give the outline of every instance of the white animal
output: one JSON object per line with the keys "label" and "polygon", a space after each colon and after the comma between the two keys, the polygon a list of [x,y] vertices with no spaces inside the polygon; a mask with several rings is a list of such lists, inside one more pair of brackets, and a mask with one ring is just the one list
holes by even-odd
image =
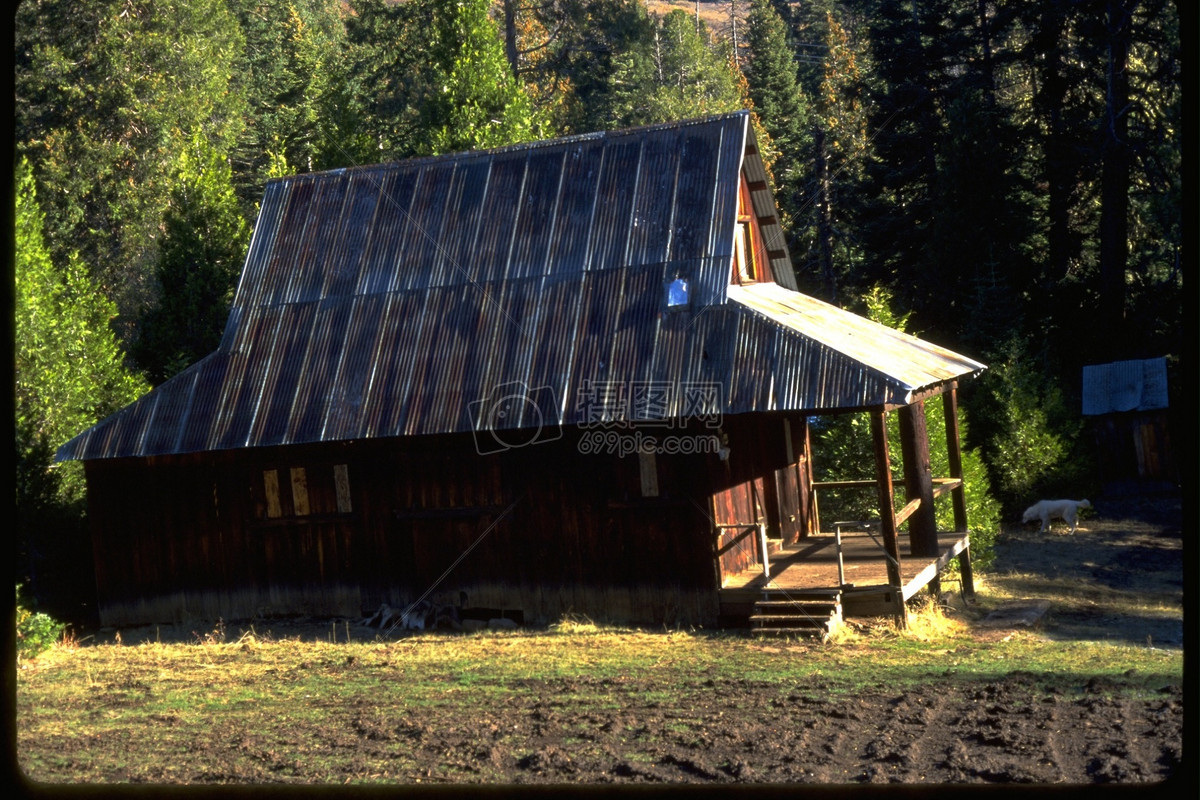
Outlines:
{"label": "white animal", "polygon": [[373,615],[364,619],[360,624],[367,626],[373,626],[377,625],[381,629],[399,613],[384,602]]}
{"label": "white animal", "polygon": [[433,610],[432,604],[426,600],[403,609],[395,608],[385,603],[371,616],[363,620],[361,624],[368,626],[377,626],[381,629],[390,629],[398,627],[403,630],[424,630],[428,618]]}
{"label": "white animal", "polygon": [[400,626],[402,630],[425,630],[427,620],[433,610],[432,604],[427,599],[408,607],[401,615],[401,619]]}
{"label": "white animal", "polygon": [[1092,504],[1086,499],[1081,500],[1042,500],[1034,504],[1024,511],[1023,524],[1038,520],[1041,524],[1039,532],[1050,530],[1052,519],[1061,519],[1070,525],[1070,533],[1076,533],[1079,510],[1090,508]]}

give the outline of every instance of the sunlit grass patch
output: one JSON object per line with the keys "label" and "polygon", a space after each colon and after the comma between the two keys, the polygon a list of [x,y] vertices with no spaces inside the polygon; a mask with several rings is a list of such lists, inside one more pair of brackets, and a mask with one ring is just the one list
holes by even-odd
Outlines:
{"label": "sunlit grass patch", "polygon": [[1072,577],[1056,577],[1037,574],[1009,572],[986,576],[983,586],[976,585],[980,611],[987,612],[1006,602],[1036,598],[1049,598],[1057,609],[1076,610],[1088,609],[1096,612],[1166,617],[1178,616],[1182,608],[1182,592],[1177,590],[1151,591],[1144,590],[1126,591],[1091,582],[1082,582]]}
{"label": "sunlit grass patch", "polygon": [[599,634],[603,631],[595,622],[585,616],[579,615],[566,615],[549,626],[550,632],[560,635],[594,635]]}
{"label": "sunlit grass patch", "polygon": [[897,636],[924,642],[939,641],[964,637],[969,633],[968,625],[961,617],[952,614],[952,609],[937,598],[930,596],[910,604],[907,623],[905,627],[897,631]]}

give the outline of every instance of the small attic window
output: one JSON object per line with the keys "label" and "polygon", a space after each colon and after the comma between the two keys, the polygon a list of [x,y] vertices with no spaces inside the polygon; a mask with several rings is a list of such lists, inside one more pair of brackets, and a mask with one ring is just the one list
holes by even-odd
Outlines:
{"label": "small attic window", "polygon": [[668,282],[666,287],[667,295],[667,305],[668,309],[676,310],[688,308],[689,302],[689,283],[686,278],[678,277]]}
{"label": "small attic window", "polygon": [[766,188],[766,184],[762,182],[751,185],[743,173],[739,190],[738,213],[734,233],[731,283],[739,285],[760,282],[773,282],[772,274],[768,254],[763,243],[761,226],[766,220],[776,225],[774,217],[762,218],[755,215],[750,189]]}

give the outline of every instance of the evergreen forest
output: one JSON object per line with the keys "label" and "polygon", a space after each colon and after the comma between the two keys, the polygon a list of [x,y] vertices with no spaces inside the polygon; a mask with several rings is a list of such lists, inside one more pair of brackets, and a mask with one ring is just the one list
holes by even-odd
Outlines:
{"label": "evergreen forest", "polygon": [[[38,603],[67,616],[91,579],[82,465],[53,463],[56,447],[217,348],[246,252],[263,186],[268,178],[749,109],[765,155],[802,291],[983,361],[990,369],[961,389],[960,402],[976,489],[972,514],[992,529],[1034,495],[1082,495],[1099,490],[1096,445],[1079,408],[1084,365],[1167,356],[1174,401],[1184,351],[1183,88],[1180,7],[1165,0],[637,0],[22,0],[14,11],[15,440],[18,580]],[[819,429],[822,474],[844,473],[862,460],[853,419]]]}

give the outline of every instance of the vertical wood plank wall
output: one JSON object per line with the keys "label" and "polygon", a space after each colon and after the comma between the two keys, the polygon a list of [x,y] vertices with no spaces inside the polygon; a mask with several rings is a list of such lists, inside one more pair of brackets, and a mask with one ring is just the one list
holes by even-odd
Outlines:
{"label": "vertical wood plank wall", "polygon": [[750,503],[785,465],[781,420],[775,440],[755,456],[756,426],[734,423],[734,437],[743,442],[734,472],[716,488],[709,482],[717,456],[656,454],[652,489],[637,455],[580,454],[575,431],[558,440],[480,457],[470,436],[431,437],[88,463],[89,497],[97,498],[90,507],[100,610],[104,624],[301,614],[351,616],[415,599],[436,583],[432,598],[456,603],[464,591],[469,605],[521,610],[528,621],[551,621],[567,613],[646,624],[715,624],[718,612],[713,533],[713,491],[729,492],[729,516],[755,513]]}
{"label": "vertical wood plank wall", "polygon": [[766,524],[768,536],[785,544],[795,543],[810,533],[809,498],[812,478],[809,454],[807,425],[803,417],[789,418],[778,414],[725,418],[723,425],[730,449],[729,458],[713,466],[713,512],[719,571],[722,578],[753,567],[762,562],[757,547],[757,524]]}

